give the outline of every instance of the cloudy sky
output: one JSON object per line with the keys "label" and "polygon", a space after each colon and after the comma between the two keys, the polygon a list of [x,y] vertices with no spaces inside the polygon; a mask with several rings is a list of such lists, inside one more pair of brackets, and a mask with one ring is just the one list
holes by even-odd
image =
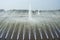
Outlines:
{"label": "cloudy sky", "polygon": [[7,9],[5,10],[13,9],[29,9],[29,3],[31,3],[31,7],[33,10],[36,9],[40,10],[38,9],[43,10],[49,10],[54,9],[52,10],[56,9],[60,9],[60,0],[0,0],[0,9]]}

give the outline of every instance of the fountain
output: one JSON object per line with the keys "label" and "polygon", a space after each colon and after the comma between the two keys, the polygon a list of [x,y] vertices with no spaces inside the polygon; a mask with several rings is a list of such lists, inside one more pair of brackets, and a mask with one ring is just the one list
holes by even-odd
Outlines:
{"label": "fountain", "polygon": [[31,0],[29,2],[29,8],[28,19],[31,20],[32,20],[31,8]]}
{"label": "fountain", "polygon": [[[38,40],[38,39],[44,40],[45,39],[47,40],[47,39],[57,39],[57,38],[60,39],[60,36],[59,36],[60,34],[59,33],[60,33],[60,24],[59,23],[60,23],[60,21],[57,21],[55,22],[55,20],[57,20],[58,19],[59,20],[58,16],[57,19],[54,18],[54,20],[53,19],[51,16],[52,20],[49,19],[50,17],[46,17],[46,15],[42,17],[40,16],[41,14],[40,13],[37,14],[37,16],[32,16],[32,13],[31,13],[31,4],[29,4],[29,13],[28,13],[28,17],[26,18],[24,15],[23,17],[18,16],[19,14],[15,16],[11,12],[9,16],[8,13],[5,14],[1,16],[4,16],[4,17],[0,17],[1,20],[0,20],[0,40],[6,39],[5,40],[16,40],[17,39],[17,40],[33,40],[34,39],[34,40]],[[44,13],[42,15],[44,15]],[[40,15],[38,15],[38,14],[40,14]],[[5,17],[7,17],[6,19]],[[37,17],[37,16],[39,16]],[[52,21],[54,21],[52,22]],[[26,35],[28,35],[26,36]],[[49,14],[50,15],[50,14]],[[8,15],[8,16],[7,16]],[[1,18],[2,18],[2,19]],[[28,20],[27,19],[28,19]],[[49,20],[48,20],[49,19]],[[37,36],[38,35],[38,36]],[[49,36],[50,35],[50,36]]]}
{"label": "fountain", "polygon": [[38,16],[40,14],[38,9]]}

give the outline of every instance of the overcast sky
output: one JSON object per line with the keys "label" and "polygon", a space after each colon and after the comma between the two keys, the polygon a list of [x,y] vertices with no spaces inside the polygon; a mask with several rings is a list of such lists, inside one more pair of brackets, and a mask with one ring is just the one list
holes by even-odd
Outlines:
{"label": "overcast sky", "polygon": [[56,9],[60,9],[60,0],[0,0],[0,9],[7,9],[5,10],[12,9],[29,9],[29,3],[31,3],[31,8],[34,9],[47,10],[49,10],[54,9],[52,10]]}

